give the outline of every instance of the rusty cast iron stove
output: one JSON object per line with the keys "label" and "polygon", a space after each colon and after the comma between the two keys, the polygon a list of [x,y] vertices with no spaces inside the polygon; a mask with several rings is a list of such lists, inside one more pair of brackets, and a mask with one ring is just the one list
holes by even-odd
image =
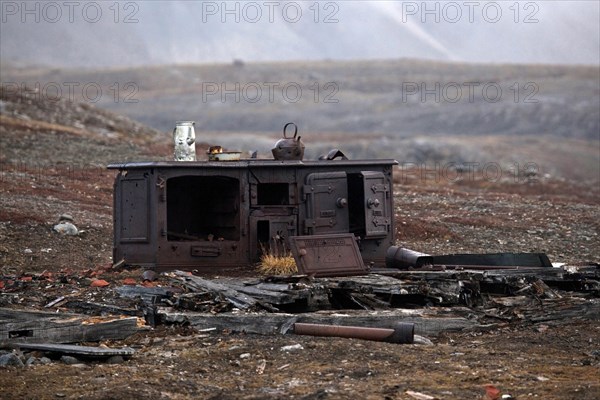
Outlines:
{"label": "rusty cast iron stove", "polygon": [[352,233],[357,237],[359,249],[365,264],[385,265],[386,250],[394,243],[394,231],[392,185],[392,166],[398,163],[394,160],[270,160],[248,159],[228,162],[218,161],[149,162],[113,164],[108,168],[119,170],[114,187],[114,261],[149,268],[167,269],[187,267],[244,266],[259,261],[261,252],[271,244],[274,238],[285,242],[290,236]]}

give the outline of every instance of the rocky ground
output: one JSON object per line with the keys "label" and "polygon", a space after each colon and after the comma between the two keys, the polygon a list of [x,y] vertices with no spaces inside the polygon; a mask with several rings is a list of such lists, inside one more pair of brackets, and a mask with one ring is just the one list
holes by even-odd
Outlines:
{"label": "rocky ground", "polygon": [[[66,365],[61,362],[18,369],[2,369],[0,375],[4,399],[32,398],[48,399],[59,398],[114,399],[153,398],[162,399],[207,398],[241,398],[247,399],[280,398],[320,399],[327,398],[354,399],[415,399],[405,392],[413,391],[444,399],[484,399],[485,385],[491,384],[517,399],[597,399],[600,394],[600,386],[597,379],[599,362],[598,343],[600,329],[597,325],[579,324],[557,328],[550,327],[542,331],[530,327],[506,328],[492,332],[448,335],[436,339],[433,346],[401,345],[353,340],[301,337],[261,337],[232,334],[210,334],[162,328],[143,336],[131,338],[128,342],[139,350],[131,360],[117,365],[93,362]],[[301,344],[300,349],[285,351],[282,347]]]}
{"label": "rocky ground", "polygon": [[[291,335],[270,337],[222,332],[198,332],[186,327],[160,326],[122,341],[102,343],[112,347],[128,345],[138,350],[130,360],[117,364],[81,360],[70,366],[57,359],[45,365],[0,368],[1,397],[8,399],[96,398],[101,399],[146,398],[169,399],[198,398],[328,398],[413,399],[410,390],[443,399],[483,399],[488,383],[518,399],[600,399],[600,324],[595,320],[553,325],[504,323],[482,332],[450,333],[431,338],[433,345],[401,345],[346,339],[311,338]],[[110,161],[169,157],[168,141],[157,139],[158,134],[112,114],[90,109],[73,111],[69,104],[59,104],[45,113],[68,115],[63,119],[53,120],[30,111],[49,107],[26,97],[4,98],[0,124],[0,306],[40,309],[50,301],[65,295],[101,301],[112,287],[129,278],[141,284],[141,270],[111,271],[112,231],[112,174],[103,167]],[[436,180],[396,175],[395,197],[398,240],[403,246],[432,254],[460,252],[544,251],[553,262],[576,263],[600,261],[600,190],[598,183],[583,185],[533,175],[514,181],[489,182],[484,179]],[[61,236],[51,230],[63,213],[71,214],[81,233],[77,236]],[[231,270],[231,274],[253,275],[254,268]],[[107,280],[108,288],[89,286],[94,279]],[[286,351],[282,347],[298,344],[302,347]],[[168,284],[163,276],[154,285]]]}
{"label": "rocky ground", "polygon": [[458,181],[454,183],[434,182],[419,179],[407,180],[397,186],[394,193],[397,212],[397,236],[405,247],[432,254],[479,252],[545,252],[554,263],[577,263],[598,260],[600,252],[598,187],[583,187],[564,181],[549,181],[538,178],[526,178],[520,183],[511,182],[491,183],[484,180],[469,180],[466,176],[464,181]]}

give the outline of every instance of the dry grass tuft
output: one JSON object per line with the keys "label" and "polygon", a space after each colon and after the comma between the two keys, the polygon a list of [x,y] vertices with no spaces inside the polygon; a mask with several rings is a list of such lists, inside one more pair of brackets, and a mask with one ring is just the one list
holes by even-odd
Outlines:
{"label": "dry grass tuft", "polygon": [[269,275],[287,275],[292,274],[297,272],[297,267],[294,259],[289,253],[282,255],[276,255],[269,252],[265,252],[261,257],[261,261],[258,268],[261,273]]}

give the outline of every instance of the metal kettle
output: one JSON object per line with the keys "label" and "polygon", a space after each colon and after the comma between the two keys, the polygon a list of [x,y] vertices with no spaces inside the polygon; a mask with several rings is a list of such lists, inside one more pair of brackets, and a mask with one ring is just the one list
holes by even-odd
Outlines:
{"label": "metal kettle", "polygon": [[[305,147],[301,140],[301,136],[297,136],[298,128],[295,123],[289,122],[283,127],[283,138],[277,141],[273,149],[271,150],[275,160],[303,160]],[[288,137],[286,133],[288,126],[293,126],[294,130],[293,137]]]}

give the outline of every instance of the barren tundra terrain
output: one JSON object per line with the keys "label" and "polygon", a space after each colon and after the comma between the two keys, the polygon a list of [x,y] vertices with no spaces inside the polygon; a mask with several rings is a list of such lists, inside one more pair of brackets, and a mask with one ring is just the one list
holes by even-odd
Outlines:
{"label": "barren tundra terrain", "polygon": [[[197,398],[402,399],[496,399],[500,396],[484,387],[490,384],[517,399],[600,399],[600,325],[597,318],[537,323],[519,317],[518,309],[510,319],[489,318],[485,329],[427,335],[433,345],[414,344],[408,345],[290,335],[268,336],[215,331],[199,332],[191,327],[163,325],[143,331],[123,341],[106,341],[101,344],[113,347],[128,345],[137,350],[133,357],[117,365],[91,361],[69,365],[56,361],[45,365],[0,368],[0,398],[171,399]],[[170,158],[170,136],[142,126],[130,120],[86,104],[44,101],[31,94],[2,94],[0,112],[0,307],[39,309],[60,296],[126,305],[126,300],[117,298],[113,288],[129,278],[141,284],[141,269],[112,270],[112,184],[115,173],[104,168],[111,161]],[[459,252],[544,252],[556,263],[597,265],[600,260],[600,186],[593,173],[581,181],[527,173],[515,179],[486,180],[479,177],[447,180],[398,169],[394,189],[396,226],[399,245],[432,254]],[[584,147],[587,160],[599,160],[597,139],[547,138],[535,143],[537,154],[562,146],[560,157]],[[51,230],[61,214],[71,214],[81,233],[77,236],[61,236]],[[227,271],[197,271],[201,276],[256,276],[255,268],[240,268]],[[510,145],[501,137],[479,139],[491,148]],[[108,287],[90,287],[91,277],[107,280]],[[576,294],[586,301],[597,301],[598,292]],[[462,309],[465,314],[486,317],[480,309]],[[534,298],[538,313],[544,314],[544,300]],[[160,286],[172,284],[165,275],[152,284]],[[569,165],[566,159],[558,158],[555,165]],[[574,293],[557,290],[566,299]],[[284,352],[283,346],[302,345]]]}

